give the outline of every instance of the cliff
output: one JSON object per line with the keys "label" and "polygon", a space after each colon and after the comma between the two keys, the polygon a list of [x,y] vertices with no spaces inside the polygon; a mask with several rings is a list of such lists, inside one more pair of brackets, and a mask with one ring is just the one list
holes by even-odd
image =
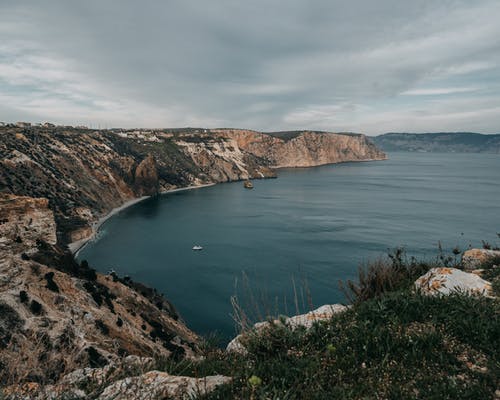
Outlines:
{"label": "cliff", "polygon": [[442,133],[423,133],[419,134],[407,133],[389,133],[374,137],[372,139],[374,143],[385,151],[435,152],[479,153],[500,153],[500,135],[488,135],[476,133],[462,132],[446,132]]}
{"label": "cliff", "polygon": [[53,213],[49,208],[47,199],[41,199],[4,194],[0,198],[0,386],[25,381],[45,383],[54,381],[64,374],[78,367],[102,367],[124,356],[195,357],[198,351],[196,335],[187,329],[170,303],[153,290],[127,279],[121,279],[116,276],[97,273],[86,265],[79,265],[56,244],[56,225]]}
{"label": "cliff", "polygon": [[309,167],[342,162],[357,161],[382,160],[386,158],[385,154],[381,151],[363,135],[357,134],[340,134],[325,132],[301,131],[289,136],[276,135],[272,133],[266,134],[247,130],[226,129],[214,131],[225,137],[234,139],[241,149],[266,160],[275,168],[294,167]]}
{"label": "cliff", "polygon": [[385,154],[379,150],[363,135],[352,135],[317,132],[297,132],[293,138],[284,138],[253,131],[229,129],[205,130],[200,129],[140,131],[136,130],[127,131],[119,130],[97,131],[72,128],[33,128],[0,127],[0,192],[48,199],[50,208],[54,211],[57,228],[58,243],[65,244],[86,238],[92,234],[92,224],[111,210],[134,198],[163,192],[174,188],[240,180],[276,177],[275,167],[306,167],[339,162],[375,160],[385,159]]}
{"label": "cliff", "polygon": [[[361,135],[340,135],[328,133],[300,132],[292,138],[283,138],[252,131],[236,130],[118,130],[96,131],[66,127],[8,127],[0,127],[0,386],[9,385],[16,391],[22,382],[45,384],[56,383],[78,368],[93,367],[103,371],[122,370],[118,365],[125,357],[185,360],[200,357],[199,339],[185,325],[172,305],[153,289],[113,273],[106,275],[96,272],[86,263],[78,264],[68,250],[66,244],[90,237],[95,222],[111,210],[137,198],[154,195],[175,188],[239,180],[276,177],[276,168],[310,166],[339,162],[384,159],[385,155]],[[198,388],[199,382],[157,374],[157,379],[190,382]],[[212,387],[228,379],[214,375]]]}

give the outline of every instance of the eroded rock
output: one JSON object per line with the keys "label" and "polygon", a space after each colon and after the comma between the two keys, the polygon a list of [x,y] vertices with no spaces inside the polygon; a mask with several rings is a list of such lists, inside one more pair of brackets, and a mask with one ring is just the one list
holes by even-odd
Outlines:
{"label": "eroded rock", "polygon": [[149,154],[145,159],[141,161],[137,168],[135,172],[135,183],[137,194],[140,196],[149,195],[153,195],[158,192],[159,184],[159,180],[156,162],[155,158],[150,154]]}
{"label": "eroded rock", "polygon": [[476,269],[489,260],[496,257],[500,258],[500,251],[498,250],[481,249],[475,248],[476,249],[471,249],[464,252],[462,256],[462,264],[463,268],[467,271],[471,271]]}
{"label": "eroded rock", "polygon": [[193,397],[206,394],[214,390],[217,386],[229,383],[231,378],[220,375],[210,376],[199,378],[171,375],[167,373],[158,371],[151,371],[142,375],[134,377],[128,377],[118,381],[107,387],[98,398],[100,400],[127,400],[131,399],[142,400],[161,400],[166,398],[179,399],[192,399]]}
{"label": "eroded rock", "polygon": [[178,358],[197,356],[197,336],[186,327],[170,304],[153,290],[132,281],[98,273],[87,265],[79,264],[61,248],[56,245],[56,227],[53,214],[46,199],[38,199],[4,194],[0,196],[0,231],[1,235],[0,254],[0,383],[6,385],[29,381],[52,383],[70,371],[84,367],[102,367],[119,360],[128,355],[143,357],[168,357],[174,354]]}
{"label": "eroded rock", "polygon": [[471,295],[477,295],[492,296],[492,290],[491,283],[472,273],[465,272],[454,268],[446,268],[434,268],[416,280],[415,285],[416,289],[427,295],[449,295],[453,293],[463,293]]}
{"label": "eroded rock", "polygon": [[[340,304],[334,304],[332,305],[324,305],[314,310],[307,313],[286,318],[283,320],[274,320],[273,323],[279,324],[283,323],[293,329],[300,327],[304,327],[307,329],[311,328],[314,322],[330,320],[335,314],[345,311],[348,307]],[[246,333],[242,333],[229,342],[226,348],[226,352],[232,352],[244,354],[247,352],[243,343],[246,335]],[[270,322],[265,321],[256,323],[253,327],[253,332],[258,332],[270,326]]]}

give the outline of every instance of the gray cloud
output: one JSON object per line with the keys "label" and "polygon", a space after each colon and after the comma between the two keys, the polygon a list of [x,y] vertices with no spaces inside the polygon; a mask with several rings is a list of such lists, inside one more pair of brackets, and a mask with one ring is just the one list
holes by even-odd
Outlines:
{"label": "gray cloud", "polygon": [[19,2],[4,0],[0,8],[0,120],[26,119],[114,126],[232,126],[269,130],[306,128],[357,131],[372,134],[390,130],[464,130],[499,131],[500,113],[494,112],[500,104],[500,26],[497,22],[500,6],[499,1],[351,1],[314,0],[309,2],[294,0],[257,0],[253,2],[176,0],[122,1],[74,1]]}

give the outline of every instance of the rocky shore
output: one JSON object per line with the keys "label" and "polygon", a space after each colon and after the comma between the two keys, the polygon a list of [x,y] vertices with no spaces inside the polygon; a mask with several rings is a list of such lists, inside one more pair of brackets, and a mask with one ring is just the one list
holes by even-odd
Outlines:
{"label": "rocky shore", "polygon": [[236,180],[274,178],[278,167],[300,167],[350,161],[383,160],[386,156],[362,135],[349,135],[319,132],[296,132],[292,137],[282,138],[258,132],[239,130],[121,130],[91,131],[87,129],[66,127],[22,127],[6,126],[0,128],[0,384],[8,398],[56,398],[62,394],[73,393],[74,398],[87,398],[92,393],[100,393],[101,398],[128,398],[121,385],[103,390],[92,378],[84,382],[75,377],[87,370],[94,377],[100,372],[114,376],[113,381],[144,385],[162,398],[167,395],[179,398],[213,389],[230,378],[222,376],[208,376],[199,380],[152,371],[148,360],[198,360],[202,355],[200,339],[187,328],[171,303],[153,289],[114,274],[100,274],[86,263],[78,264],[71,253],[78,251],[110,216],[148,197],[177,190],[185,190]]}
{"label": "rocky shore", "polygon": [[54,127],[47,128],[39,127],[22,128],[14,127],[0,127],[0,187],[2,192],[38,198],[47,198],[56,218],[58,243],[64,245],[77,242],[70,247],[75,250],[79,245],[92,236],[100,220],[113,210],[138,199],[175,189],[240,180],[270,178],[276,177],[276,167],[302,167],[350,161],[384,160],[386,156],[363,135],[351,135],[320,132],[296,132],[292,138],[282,138],[254,131],[230,129],[207,130],[201,129],[143,131],[139,130],[124,131],[120,130],[94,131],[85,129]]}

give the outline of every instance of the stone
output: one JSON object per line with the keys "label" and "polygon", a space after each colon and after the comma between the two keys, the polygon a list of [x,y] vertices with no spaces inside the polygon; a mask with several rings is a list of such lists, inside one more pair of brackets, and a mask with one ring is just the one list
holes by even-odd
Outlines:
{"label": "stone", "polygon": [[305,314],[294,316],[286,319],[286,323],[293,329],[300,326],[304,326],[308,329],[312,327],[313,323],[317,321],[322,321],[331,319],[333,315],[345,311],[348,307],[340,304],[334,304],[332,305],[324,305],[313,311],[309,312]]}
{"label": "stone", "polygon": [[[306,329],[310,329],[314,322],[330,320],[335,314],[345,311],[348,307],[340,304],[334,304],[332,305],[324,305],[314,310],[307,313],[286,318],[283,322],[293,330],[299,327],[305,327]],[[226,352],[231,352],[243,354],[248,353],[242,342],[246,335],[246,333],[242,333],[229,342],[226,348]],[[270,322],[259,322],[253,325],[253,332],[258,332],[270,326]],[[274,323],[282,323],[282,320],[275,320]]]}
{"label": "stone", "polygon": [[453,293],[463,293],[471,295],[477,295],[492,296],[492,290],[491,283],[472,273],[465,272],[454,268],[433,268],[415,281],[415,288],[425,295],[449,295]]}
{"label": "stone", "polygon": [[220,375],[210,376],[198,378],[183,376],[175,376],[164,372],[156,371],[151,371],[142,375],[134,377],[130,377],[117,381],[106,388],[98,398],[100,400],[126,400],[130,399],[143,400],[160,400],[165,398],[180,399],[190,399],[197,396],[206,394],[214,390],[217,386],[229,383],[232,378]]}
{"label": "stone", "polygon": [[476,249],[471,249],[464,252],[462,256],[462,264],[463,268],[467,271],[471,271],[476,269],[489,259],[496,257],[500,257],[500,250],[479,249],[475,248]]}

